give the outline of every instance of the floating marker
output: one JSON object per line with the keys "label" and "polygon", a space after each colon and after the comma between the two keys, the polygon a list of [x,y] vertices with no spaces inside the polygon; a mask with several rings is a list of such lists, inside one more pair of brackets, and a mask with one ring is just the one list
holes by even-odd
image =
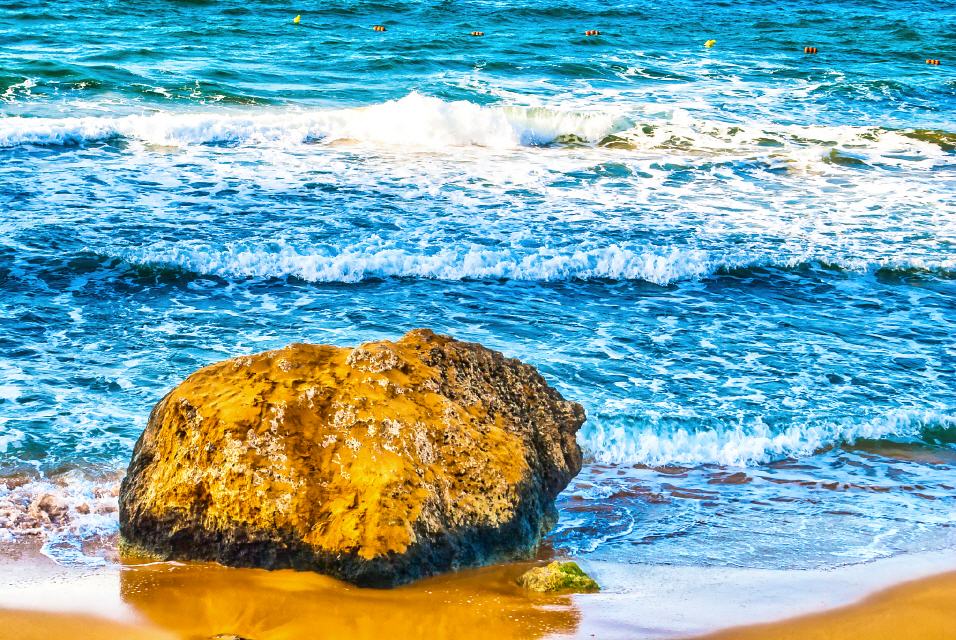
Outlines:
{"label": "floating marker", "polygon": [[293,20],[293,24],[299,24],[301,19],[301,15],[296,15]]}
{"label": "floating marker", "polygon": [[382,32],[386,31],[386,27],[382,25],[375,25],[374,27],[373,25],[373,30],[377,32]]}
{"label": "floating marker", "polygon": [[596,30],[588,30],[586,31],[585,32],[585,36],[596,36],[600,35],[600,31]]}
{"label": "floating marker", "polygon": [[807,54],[816,54],[818,53],[818,49],[819,48],[815,47],[808,46],[804,48],[804,53]]}
{"label": "floating marker", "polygon": [[711,40],[707,40],[704,44],[704,46],[708,48],[712,48],[716,43],[717,41],[714,39],[709,39]]}
{"label": "floating marker", "polygon": [[474,31],[470,33],[471,36],[476,37],[484,36],[484,32],[480,31]]}
{"label": "floating marker", "polygon": [[926,59],[926,64],[930,65],[939,66],[942,62],[938,59]]}

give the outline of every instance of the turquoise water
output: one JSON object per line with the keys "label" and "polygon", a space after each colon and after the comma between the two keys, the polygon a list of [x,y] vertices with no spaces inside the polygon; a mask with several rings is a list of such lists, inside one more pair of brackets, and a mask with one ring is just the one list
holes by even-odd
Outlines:
{"label": "turquoise water", "polygon": [[[956,169],[956,5],[951,2],[358,2],[314,3],[169,1],[28,3],[0,0],[0,477],[0,542],[38,535],[61,562],[90,561],[87,542],[116,533],[114,488],[153,403],[190,372],[215,360],[303,341],[350,345],[426,326],[493,347],[535,364],[562,393],[586,406],[589,418],[579,438],[590,464],[559,501],[562,518],[549,543],[559,553],[632,562],[784,567],[831,566],[920,549],[956,546]],[[67,506],[57,517],[37,515],[37,501],[50,493]]]}

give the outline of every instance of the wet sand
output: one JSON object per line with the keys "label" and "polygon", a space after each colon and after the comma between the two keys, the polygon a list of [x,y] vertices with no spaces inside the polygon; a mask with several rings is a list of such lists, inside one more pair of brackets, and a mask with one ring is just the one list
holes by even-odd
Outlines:
{"label": "wet sand", "polygon": [[[595,564],[588,567],[605,586],[603,594],[572,596],[539,596],[522,591],[513,581],[529,564],[514,564],[460,572],[392,590],[359,589],[314,573],[233,569],[210,564],[161,563],[65,569],[34,553],[19,553],[0,561],[0,639],[67,638],[74,640],[109,638],[200,640],[220,634],[233,634],[254,640],[280,640],[306,638],[391,639],[417,638],[444,639],[627,638],[706,638],[710,640],[825,639],[956,639],[956,572],[922,578],[873,595],[872,591],[915,575],[930,575],[954,559],[951,553],[896,559],[826,572],[780,572]],[[828,610],[864,598],[857,603],[822,613],[793,617],[799,613]],[[760,624],[703,635],[718,629],[753,622]]]}
{"label": "wet sand", "polygon": [[[513,564],[459,572],[391,590],[361,589],[315,573],[228,568],[208,563],[155,563],[79,571],[59,568],[37,557],[20,559],[4,577],[5,589],[0,589],[0,638],[76,638],[68,629],[87,629],[84,638],[161,637],[194,639],[233,634],[254,640],[287,640],[318,637],[356,640],[418,638],[494,638],[498,640],[568,636],[578,627],[579,613],[570,597],[528,594],[514,582],[532,564]],[[103,617],[94,627],[86,624],[90,612]],[[129,628],[139,629],[140,636],[128,635]]]}
{"label": "wet sand", "polygon": [[60,638],[74,640],[101,640],[112,639],[121,640],[174,640],[179,636],[141,625],[123,624],[112,620],[76,614],[24,611],[12,611],[0,610],[0,638],[23,640],[55,640]]}

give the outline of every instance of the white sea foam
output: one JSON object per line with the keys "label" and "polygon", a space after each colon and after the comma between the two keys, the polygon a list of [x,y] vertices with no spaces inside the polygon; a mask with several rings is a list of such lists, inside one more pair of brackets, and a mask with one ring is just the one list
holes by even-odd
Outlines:
{"label": "white sea foam", "polygon": [[[6,453],[9,447],[20,442],[25,438],[25,434],[19,430],[6,427],[3,421],[0,421],[0,427],[3,427],[3,433],[0,433],[0,453]],[[0,387],[0,397],[4,397],[2,395],[3,387]]]}
{"label": "white sea foam", "polygon": [[31,90],[37,86],[37,82],[31,78],[27,78],[20,82],[12,84],[6,88],[0,96],[0,102],[14,102],[18,96],[31,96]]}
{"label": "white sea foam", "polygon": [[51,478],[38,478],[16,477],[0,479],[0,541],[36,537],[61,550],[69,550],[70,555],[77,559],[73,541],[109,535],[116,531],[118,478],[91,478],[78,471],[70,471]]}
{"label": "white sea foam", "polygon": [[227,277],[254,277],[259,278],[294,277],[313,282],[356,282],[372,278],[409,277],[448,280],[477,279],[508,279],[538,281],[561,281],[575,279],[607,279],[640,280],[664,284],[683,278],[705,275],[714,267],[708,254],[698,250],[671,249],[636,251],[615,246],[590,250],[544,250],[523,254],[506,249],[496,250],[472,246],[459,250],[445,249],[429,253],[418,253],[399,248],[371,248],[365,251],[345,251],[338,253],[307,253],[282,245],[264,248],[234,245],[221,250],[206,247],[193,249],[173,247],[132,251],[121,257],[133,263],[172,266],[197,273]]}
{"label": "white sea foam", "polygon": [[0,119],[0,146],[7,147],[29,144],[44,145],[65,145],[117,138],[128,138],[158,145],[231,144],[300,144],[305,142],[350,140],[358,142],[420,148],[440,148],[471,145],[500,148],[549,143],[561,136],[573,135],[588,141],[596,141],[621,124],[620,118],[612,114],[569,112],[539,108],[530,109],[485,107],[465,101],[448,102],[414,93],[404,98],[361,108],[257,113],[161,113],[116,117],[44,118],[13,117]]}
{"label": "white sea foam", "polygon": [[870,262],[857,260],[822,259],[808,255],[772,257],[723,254],[685,247],[622,247],[615,244],[600,248],[543,248],[533,251],[510,248],[496,249],[474,246],[425,252],[387,246],[372,246],[341,251],[308,252],[280,243],[271,243],[263,245],[232,244],[219,248],[208,246],[158,245],[113,253],[131,264],[176,268],[199,274],[233,278],[275,278],[292,277],[312,282],[353,282],[381,278],[418,278],[442,280],[491,279],[550,282],[578,280],[638,280],[663,285],[711,276],[722,270],[763,267],[790,268],[816,260],[833,267],[859,271],[881,268],[950,271],[956,270],[956,259]]}
{"label": "white sea foam", "polygon": [[715,464],[735,466],[747,466],[785,458],[810,456],[824,448],[863,439],[878,439],[890,437],[905,439],[920,439],[928,428],[949,430],[956,429],[956,414],[933,411],[898,410],[876,419],[865,421],[847,421],[795,424],[786,428],[772,428],[761,420],[727,426],[718,430],[691,431],[685,428],[673,428],[655,415],[632,419],[592,416],[579,436],[583,448],[592,459],[603,463],[660,465],[677,464]]}
{"label": "white sea foam", "polygon": [[796,161],[831,161],[834,149],[848,149],[860,162],[900,163],[900,154],[908,154],[905,162],[931,162],[947,156],[937,145],[876,127],[779,125],[771,123],[729,123],[699,119],[680,107],[645,120],[640,105],[614,108],[600,102],[593,108],[566,109],[555,107],[484,106],[466,101],[447,101],[414,93],[403,98],[365,107],[343,109],[192,112],[161,112],[143,115],[55,118],[15,117],[0,118],[0,148],[27,145],[74,145],[119,138],[160,146],[219,145],[301,145],[305,143],[351,142],[404,149],[443,149],[472,146],[502,149],[548,144],[558,141],[603,144],[640,150],[662,149],[672,153],[721,153],[742,151],[773,155],[787,149]]}

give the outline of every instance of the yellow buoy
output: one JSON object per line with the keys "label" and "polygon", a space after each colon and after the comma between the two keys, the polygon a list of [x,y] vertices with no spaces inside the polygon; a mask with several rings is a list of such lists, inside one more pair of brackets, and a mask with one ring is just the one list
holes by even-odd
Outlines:
{"label": "yellow buoy", "polygon": [[709,39],[711,40],[707,40],[704,44],[705,47],[710,48],[714,46],[715,45],[717,41],[714,39]]}
{"label": "yellow buoy", "polygon": [[296,15],[293,20],[294,25],[295,24],[299,24],[301,19],[301,15]]}

